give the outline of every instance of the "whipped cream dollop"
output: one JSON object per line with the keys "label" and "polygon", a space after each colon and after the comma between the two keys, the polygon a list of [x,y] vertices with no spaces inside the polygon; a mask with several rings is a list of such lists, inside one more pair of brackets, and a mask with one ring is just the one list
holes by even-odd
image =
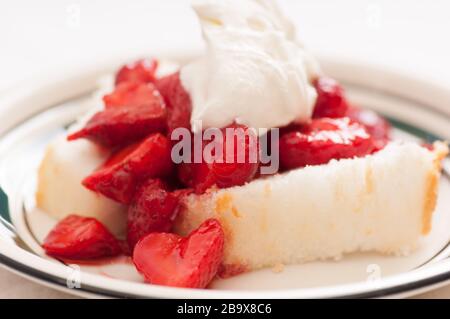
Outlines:
{"label": "whipped cream dollop", "polygon": [[204,55],[182,68],[180,74],[182,84],[191,96],[193,108],[191,118],[193,132],[200,130],[200,122],[203,129],[214,127],[221,128],[233,122],[255,128],[270,128],[283,126],[293,122],[307,122],[311,117],[316,98],[316,92],[310,81],[319,73],[318,64],[295,38],[295,29],[290,21],[283,16],[274,2],[270,0],[204,0],[194,2],[193,7],[199,19],[207,47]]}

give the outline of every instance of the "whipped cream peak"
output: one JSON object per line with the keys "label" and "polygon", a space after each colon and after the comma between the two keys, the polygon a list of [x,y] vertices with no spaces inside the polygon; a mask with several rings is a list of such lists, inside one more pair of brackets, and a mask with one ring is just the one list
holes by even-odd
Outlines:
{"label": "whipped cream peak", "polygon": [[204,0],[195,2],[193,7],[199,18],[207,47],[204,55],[181,69],[180,75],[183,86],[190,94],[193,106],[191,121],[194,132],[200,130],[195,124],[201,121],[203,129],[211,127],[223,127],[234,122],[256,128],[270,128],[283,126],[293,122],[305,122],[311,118],[316,96],[316,92],[310,81],[318,72],[317,62],[295,41],[295,28],[280,12],[273,1],[265,0],[249,0],[245,1],[229,0]]}
{"label": "whipped cream peak", "polygon": [[257,32],[272,31],[277,30],[283,32],[288,39],[295,40],[295,27],[289,20],[285,18],[274,1],[266,0],[195,0],[192,5],[198,17],[204,32],[209,29],[218,28],[234,28],[242,30],[252,30]]}

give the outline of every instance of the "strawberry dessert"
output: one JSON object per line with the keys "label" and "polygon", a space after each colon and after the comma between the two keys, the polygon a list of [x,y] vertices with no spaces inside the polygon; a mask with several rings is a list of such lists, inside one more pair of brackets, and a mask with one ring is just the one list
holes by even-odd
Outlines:
{"label": "strawberry dessert", "polygon": [[81,119],[49,146],[40,167],[38,179],[37,206],[59,220],[41,245],[46,253],[55,258],[75,260],[94,260],[128,253],[141,277],[150,284],[205,289],[216,276],[225,276],[283,264],[296,264],[314,260],[339,258],[345,253],[371,251],[387,254],[409,254],[417,248],[419,238],[429,233],[437,193],[441,159],[447,155],[447,146],[439,141],[428,149],[412,142],[392,141],[390,123],[380,115],[351,103],[338,81],[324,74],[315,58],[296,40],[294,27],[272,1],[199,1],[194,6],[207,47],[205,52],[187,64],[168,71],[164,59],[146,58],[125,65],[116,72],[109,92],[103,96],[95,113]]}

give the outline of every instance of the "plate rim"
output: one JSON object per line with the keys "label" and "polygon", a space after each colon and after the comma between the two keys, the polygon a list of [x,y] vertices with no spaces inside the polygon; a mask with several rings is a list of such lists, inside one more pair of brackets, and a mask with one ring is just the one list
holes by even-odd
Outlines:
{"label": "plate rim", "polygon": [[[7,268],[28,278],[32,277],[39,281],[73,294],[84,294],[115,298],[120,297],[151,298],[164,297],[181,298],[188,296],[192,298],[301,298],[314,296],[318,298],[365,298],[410,295],[419,290],[430,289],[437,285],[442,285],[450,281],[450,259],[444,260],[438,263],[404,273],[387,277],[375,283],[372,287],[366,282],[361,282],[325,287],[272,290],[243,291],[176,288],[137,283],[131,283],[125,280],[109,279],[102,283],[98,275],[83,273],[80,289],[68,289],[66,282],[67,276],[62,272],[72,269],[30,253],[17,246],[5,242],[0,247],[0,262]],[[330,58],[322,57],[321,61],[326,69],[335,70],[329,72],[338,78],[348,82],[376,89],[385,94],[390,94],[411,100],[415,103],[419,102],[431,110],[445,115],[450,118],[450,112],[444,108],[445,101],[450,104],[450,90],[422,80],[398,72],[377,68],[373,65]],[[25,86],[28,91],[16,90],[6,97],[0,97],[0,113],[6,113],[16,105],[25,103],[25,101],[36,94],[45,95],[44,93],[76,83],[76,87],[71,89],[70,93],[61,91],[59,95],[48,98],[46,103],[41,102],[42,106],[38,112],[45,110],[45,103],[49,107],[56,104],[92,89],[99,75],[105,73],[119,63],[115,62],[108,62],[101,66],[80,68],[69,76],[55,75],[47,77],[45,81],[40,81],[38,86]],[[382,83],[402,83],[400,87],[386,89],[383,85],[375,84],[370,80],[382,77],[391,79]],[[408,93],[410,87],[423,87],[420,97],[416,91],[412,98]],[[181,55],[167,54],[156,55],[179,61]],[[136,288],[135,292],[112,288],[120,288],[125,282],[129,288]],[[430,92],[438,92],[439,102],[430,98]],[[30,117],[34,114],[29,110],[26,116]],[[4,129],[0,136],[6,133],[10,129]],[[361,74],[366,74],[362,79],[357,77]],[[145,289],[138,289],[138,286],[145,286]],[[181,57],[186,60],[186,54]],[[0,242],[4,241],[0,235]],[[18,125],[20,120],[13,124]]]}

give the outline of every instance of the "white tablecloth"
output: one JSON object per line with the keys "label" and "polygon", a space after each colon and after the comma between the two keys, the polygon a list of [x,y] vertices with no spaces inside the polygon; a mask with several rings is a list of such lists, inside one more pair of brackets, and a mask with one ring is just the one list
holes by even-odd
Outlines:
{"label": "white tablecloth", "polygon": [[[37,0],[0,1],[0,94],[8,94],[8,88],[27,78],[57,70],[63,71],[65,67],[93,62],[118,56],[135,56],[141,53],[163,48],[167,49],[200,48],[202,44],[197,23],[188,6],[189,0],[139,0],[127,1],[101,0],[97,1],[83,0]],[[360,60],[395,69],[450,86],[450,42],[445,39],[450,30],[450,21],[448,17],[450,2],[443,0],[393,0],[325,0],[303,1],[285,0],[281,3],[298,27],[299,37],[314,51],[322,54]],[[0,269],[0,298],[47,298],[60,297],[64,299],[67,295],[45,288]],[[450,297],[450,286],[421,296],[426,297]]]}

